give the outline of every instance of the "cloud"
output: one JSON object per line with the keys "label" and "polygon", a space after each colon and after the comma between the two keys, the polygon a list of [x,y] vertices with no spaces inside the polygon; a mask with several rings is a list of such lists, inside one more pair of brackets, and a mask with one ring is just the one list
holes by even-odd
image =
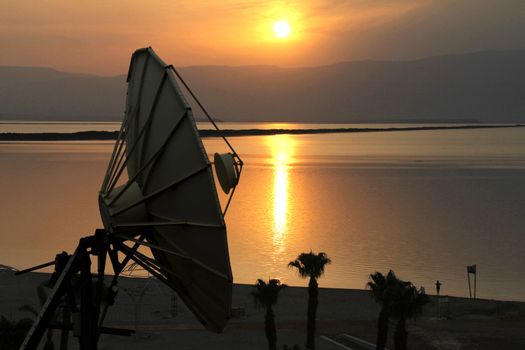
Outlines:
{"label": "cloud", "polygon": [[[301,66],[327,64],[345,60],[368,59],[407,59],[440,54],[494,49],[525,48],[522,35],[525,31],[525,0],[368,0],[250,1],[158,0],[153,7],[147,0],[79,0],[74,2],[67,0],[0,1],[0,64],[52,65],[54,68],[108,74],[122,73],[126,69],[130,53],[137,47],[152,45],[171,62],[181,65],[218,64],[269,64],[285,66]],[[288,41],[276,41],[271,30],[272,22],[282,17],[288,19],[292,25],[293,35]]]}

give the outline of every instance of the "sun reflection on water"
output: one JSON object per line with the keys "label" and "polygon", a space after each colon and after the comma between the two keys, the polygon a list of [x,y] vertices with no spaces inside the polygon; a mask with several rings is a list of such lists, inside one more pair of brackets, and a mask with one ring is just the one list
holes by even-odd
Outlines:
{"label": "sun reflection on water", "polygon": [[274,201],[274,228],[275,230],[274,239],[280,241],[286,230],[287,222],[288,191],[288,170],[286,165],[278,164],[275,169]]}
{"label": "sun reflection on water", "polygon": [[289,202],[289,169],[292,162],[295,141],[290,135],[277,135],[269,138],[271,150],[274,172],[273,203],[274,224],[273,241],[274,249],[283,250],[283,241],[288,228]]}

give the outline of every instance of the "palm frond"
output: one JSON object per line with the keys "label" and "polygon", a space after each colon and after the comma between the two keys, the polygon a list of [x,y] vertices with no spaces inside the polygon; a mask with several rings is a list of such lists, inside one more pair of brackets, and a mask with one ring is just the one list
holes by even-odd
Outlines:
{"label": "palm frond", "polygon": [[323,275],[325,270],[325,266],[331,263],[331,259],[323,252],[316,254],[311,251],[308,253],[301,253],[296,259],[288,264],[289,267],[296,267],[299,277],[305,278],[309,277],[312,278],[317,279]]}
{"label": "palm frond", "polygon": [[381,272],[377,272],[370,274],[369,279],[367,283],[367,287],[371,290],[373,298],[379,303],[383,303],[385,291],[387,287],[387,279]]}
{"label": "palm frond", "polygon": [[252,295],[256,307],[268,308],[269,307],[276,304],[278,299],[279,293],[288,285],[281,284],[280,280],[276,279],[269,279],[268,283],[261,279],[258,279],[253,289],[250,294]]}

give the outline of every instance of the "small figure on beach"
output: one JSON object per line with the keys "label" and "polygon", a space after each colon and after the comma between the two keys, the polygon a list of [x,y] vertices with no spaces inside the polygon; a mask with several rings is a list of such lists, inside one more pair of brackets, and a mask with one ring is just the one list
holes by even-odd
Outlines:
{"label": "small figure on beach", "polygon": [[441,284],[439,280],[437,280],[435,284],[436,286],[436,290],[438,297],[440,293],[440,290],[442,283]]}

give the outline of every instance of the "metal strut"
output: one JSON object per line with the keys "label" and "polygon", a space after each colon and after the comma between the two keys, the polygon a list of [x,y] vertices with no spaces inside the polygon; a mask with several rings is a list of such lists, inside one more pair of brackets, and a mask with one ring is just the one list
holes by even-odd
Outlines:
{"label": "metal strut", "polygon": [[[55,272],[52,278],[54,285],[49,296],[19,349],[24,350],[30,350],[37,349],[44,333],[47,328],[73,330],[73,334],[78,337],[80,349],[85,350],[96,350],[99,336],[102,333],[129,335],[134,331],[103,327],[101,315],[102,296],[104,291],[104,275],[106,256],[109,252],[109,246],[116,243],[117,238],[112,239],[104,230],[96,230],[95,234],[81,239],[73,255],[68,255],[64,253],[57,255],[55,262]],[[80,313],[78,318],[72,317],[78,322],[71,327],[69,320],[64,320],[64,324],[58,326],[53,319],[58,308],[66,298],[74,314]],[[72,290],[72,279],[79,273],[80,275],[80,299],[78,303]],[[93,283],[93,276],[91,272],[91,262],[90,255],[98,256],[98,267],[96,284]],[[115,274],[115,281],[121,270],[121,264],[113,256],[111,260]],[[29,272],[51,264],[47,263],[20,272]],[[107,301],[107,305],[113,301]],[[105,309],[102,316],[105,316]]]}

